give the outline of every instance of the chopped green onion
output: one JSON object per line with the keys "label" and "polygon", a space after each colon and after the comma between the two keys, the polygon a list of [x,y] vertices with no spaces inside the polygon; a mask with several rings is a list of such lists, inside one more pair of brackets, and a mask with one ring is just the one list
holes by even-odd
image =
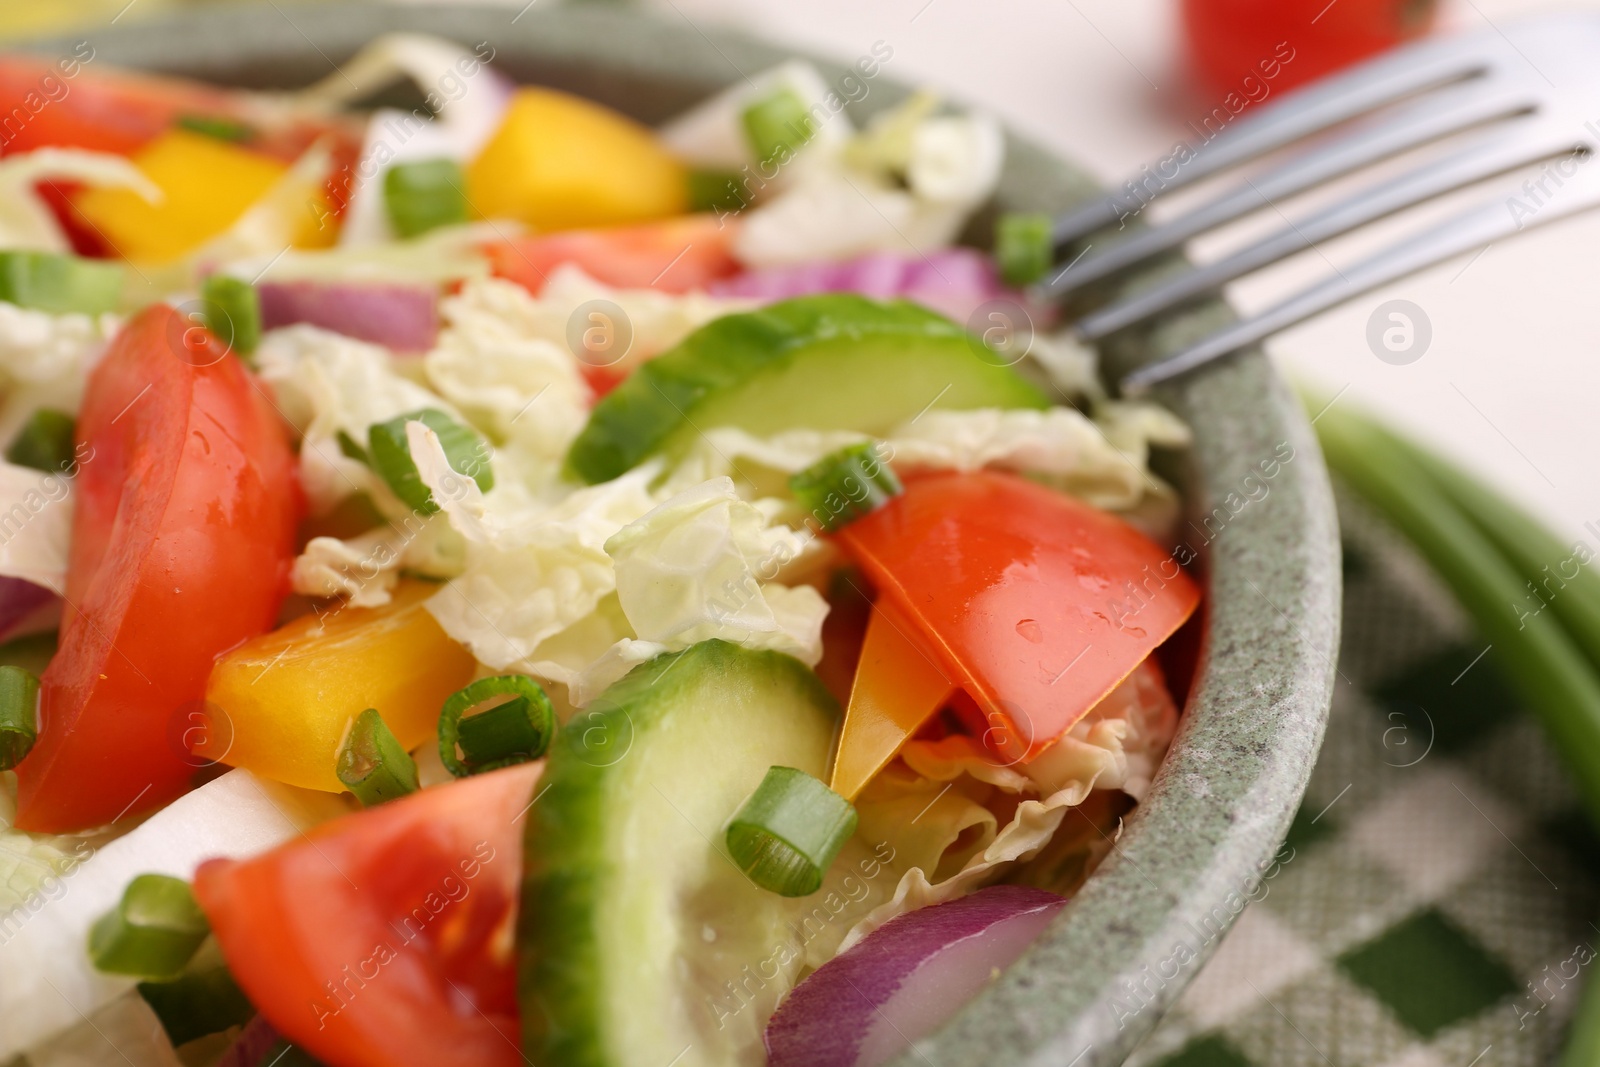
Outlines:
{"label": "chopped green onion", "polygon": [[709,170],[693,170],[687,174],[688,197],[691,210],[695,212],[736,211],[746,206],[746,199],[741,188],[741,175],[736,172]]}
{"label": "chopped green onion", "polygon": [[13,464],[53,473],[66,471],[72,466],[74,458],[75,420],[70,414],[51,408],[39,408],[32,413],[5,451],[5,459]]}
{"label": "chopped green onion", "polygon": [[70,255],[35,251],[0,251],[0,299],[20,307],[55,313],[99,314],[115,310],[120,300],[123,284],[123,269],[115,263],[87,259]]}
{"label": "chopped green onion", "polygon": [[1051,267],[1054,249],[1052,220],[1048,215],[1031,213],[1006,213],[999,218],[996,229],[994,254],[1003,280],[1013,286],[1029,285],[1043,277]]}
{"label": "chopped green onion", "polygon": [[749,105],[742,114],[742,123],[749,144],[758,162],[766,163],[781,155],[791,154],[810,140],[814,132],[812,119],[800,97],[790,88],[782,87],[763,99]]}
{"label": "chopped green onion", "polygon": [[219,140],[235,143],[248,142],[255,134],[251,126],[239,121],[223,117],[193,114],[179,116],[175,124],[180,128]]}
{"label": "chopped green onion", "polygon": [[347,457],[370,467],[371,461],[367,449],[342,429],[336,432],[336,440],[342,454]]}
{"label": "chopped green onion", "polygon": [[31,749],[37,739],[37,714],[39,681],[36,676],[22,667],[8,665],[0,667],[0,770],[10,770],[23,760]]}
{"label": "chopped green onion", "polygon": [[494,486],[493,473],[488,461],[485,442],[473,431],[438,409],[421,409],[369,427],[368,461],[401,500],[421,514],[432,514],[440,510],[422,480],[409,450],[405,424],[414,421],[422,422],[437,434],[451,469],[472,478],[483,492],[487,492]]}
{"label": "chopped green onion", "polygon": [[[1526,601],[1526,578],[1501,554],[1493,540],[1429,476],[1428,468],[1415,459],[1421,451],[1362,416],[1331,406],[1318,417],[1316,428],[1328,465],[1418,547],[1497,651],[1497,660],[1567,761],[1593,823],[1600,827],[1600,681],[1580,645],[1590,641],[1563,628],[1556,610],[1519,616],[1515,606]],[[1589,658],[1600,652],[1600,648],[1590,648]]]}
{"label": "chopped green onion", "polygon": [[206,327],[232,351],[242,356],[248,356],[254,353],[260,342],[262,325],[259,295],[254,286],[247,282],[228,275],[217,273],[206,278],[202,285],[201,298]]}
{"label": "chopped green onion", "polygon": [[419,786],[415,762],[396,738],[376,710],[369,707],[357,716],[338,754],[336,772],[340,781],[367,808],[417,791]]}
{"label": "chopped green onion", "polygon": [[799,502],[806,507],[823,530],[833,532],[848,523],[877,509],[902,492],[901,483],[880,453],[881,446],[874,442],[866,442],[841,449],[791,477],[789,486]]}
{"label": "chopped green onion", "polygon": [[183,970],[209,933],[209,926],[186,880],[160,874],[143,874],[131,880],[117,906],[97,920],[90,932],[89,951],[94,967],[103,972],[152,979],[173,978]]}
{"label": "chopped green onion", "polygon": [[246,1023],[255,1013],[253,1005],[232,978],[214,938],[207,938],[182,972],[169,980],[140,982],[137,989],[162,1024],[171,1043],[175,1046]]}
{"label": "chopped green onion", "polygon": [[726,845],[733,859],[757,885],[786,897],[806,896],[819,890],[828,867],[857,827],[857,812],[849,802],[812,776],[793,768],[773,766],[755,792],[742,805],[727,828]]}
{"label": "chopped green onion", "polygon": [[481,678],[453,694],[443,705],[438,727],[439,749],[443,765],[457,778],[539,758],[547,749],[555,728],[554,710],[542,687],[523,674]]}
{"label": "chopped green onion", "polygon": [[384,199],[389,219],[397,234],[407,238],[420,235],[438,227],[468,221],[468,206],[464,192],[465,178],[460,163],[447,158],[393,164],[384,176]]}

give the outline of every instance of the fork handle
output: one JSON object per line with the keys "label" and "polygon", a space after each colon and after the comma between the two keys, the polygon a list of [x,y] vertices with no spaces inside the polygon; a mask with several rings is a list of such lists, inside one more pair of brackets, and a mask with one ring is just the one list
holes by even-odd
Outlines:
{"label": "fork handle", "polygon": [[[1591,155],[1578,164],[1578,173],[1540,207],[1516,197],[1487,202],[1382,251],[1252,317],[1222,329],[1190,347],[1126,375],[1120,383],[1126,396],[1141,396],[1152,387],[1254,343],[1364,293],[1465,252],[1483,248],[1494,241],[1600,205],[1600,174]],[[1521,201],[1532,213],[1520,214],[1514,201]]]}

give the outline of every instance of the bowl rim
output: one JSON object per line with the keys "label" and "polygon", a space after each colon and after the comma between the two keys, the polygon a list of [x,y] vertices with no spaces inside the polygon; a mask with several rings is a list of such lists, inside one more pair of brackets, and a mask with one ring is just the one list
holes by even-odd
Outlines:
{"label": "bowl rim", "polygon": [[[1257,347],[1161,387],[1154,395],[1188,422],[1193,432],[1182,544],[1200,558],[1208,578],[1206,647],[1173,746],[1108,856],[1029,952],[940,1029],[894,1061],[894,1067],[941,1067],[978,1062],[1085,1067],[1117,1065],[1156,1024],[1274,868],[1273,858],[1300,802],[1320,745],[1336,674],[1341,582],[1337,521],[1326,471],[1309,424],[1295,398]],[[237,81],[294,69],[291,85],[319,77],[380,31],[408,30],[493,45],[497,61],[535,70],[532,77],[624,105],[644,119],[660,119],[678,102],[789,58],[809,59],[836,86],[851,67],[737,31],[608,6],[512,7],[494,4],[389,5],[368,3],[278,6],[269,2],[203,9],[17,44],[19,50],[56,54],[88,39],[97,62]],[[1006,209],[1059,210],[1098,187],[1071,163],[1008,131],[1006,168],[996,200]],[[1230,311],[1217,301],[1107,354],[1116,368],[1148,361],[1228,319]],[[910,87],[880,73],[864,97],[844,104],[851,117],[861,118],[908,95]],[[674,86],[674,93],[638,95],[638,83]]]}

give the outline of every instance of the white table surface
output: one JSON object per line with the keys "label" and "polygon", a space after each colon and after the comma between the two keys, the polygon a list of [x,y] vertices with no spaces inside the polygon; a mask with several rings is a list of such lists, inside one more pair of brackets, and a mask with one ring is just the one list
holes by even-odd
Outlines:
{"label": "white table surface", "polygon": [[[1560,534],[1600,548],[1600,487],[1590,455],[1600,388],[1600,256],[1600,211],[1496,244],[1475,260],[1464,257],[1366,296],[1273,340],[1268,349],[1296,378],[1375,410],[1486,474],[1553,524]],[[702,25],[727,24],[849,60],[883,39],[895,49],[886,69],[899,79],[928,84],[985,107],[1113,183],[1164,153],[1185,136],[1185,119],[1202,111],[1181,84],[1174,0],[738,0],[650,0],[662,13]],[[1398,367],[1376,359],[1365,342],[1366,322],[1377,305],[1398,297],[1421,306],[1434,327],[1431,346],[1418,362]],[[1351,260],[1381,237],[1332,243],[1229,290],[1245,311]],[[1444,0],[1443,25],[1468,29],[1552,6],[1535,0]],[[1262,227],[1245,225],[1195,248],[1201,257]],[[1470,199],[1509,195],[1509,185],[1480,189]],[[1295,217],[1294,200],[1280,206]]]}

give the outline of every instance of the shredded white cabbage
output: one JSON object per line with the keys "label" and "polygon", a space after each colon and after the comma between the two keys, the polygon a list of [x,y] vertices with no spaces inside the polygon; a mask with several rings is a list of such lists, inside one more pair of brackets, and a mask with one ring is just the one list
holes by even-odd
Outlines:
{"label": "shredded white cabbage", "polygon": [[1069,809],[1082,805],[1092,790],[1117,788],[1141,796],[1176,730],[1177,712],[1157,666],[1149,659],[1038,762],[1014,768],[995,767],[994,757],[972,738],[956,735],[937,741],[911,741],[891,767],[872,782],[856,802],[859,820],[858,836],[869,842],[887,842],[900,858],[895,866],[903,872],[893,895],[852,926],[836,949],[842,951],[899,914],[960,896],[995,880],[1051,842]]}
{"label": "shredded white cabbage", "polygon": [[[1168,412],[1149,404],[1109,403],[1098,408],[1093,419],[1072,408],[1058,407],[1045,410],[1015,409],[929,410],[885,437],[885,451],[895,469],[972,469],[991,467],[1028,474],[1099,507],[1121,511],[1136,508],[1153,495],[1165,500],[1173,496],[1171,489],[1148,472],[1149,447],[1187,444],[1188,428]],[[679,486],[733,473],[752,481],[753,492],[771,491],[782,481],[763,477],[762,469],[791,475],[846,445],[866,440],[867,436],[847,431],[791,430],[764,439],[739,429],[723,427],[706,430],[671,475],[671,485]]]}
{"label": "shredded white cabbage", "polygon": [[931,114],[927,97],[917,97],[878,118],[857,142],[809,156],[817,163],[795,169],[794,178],[774,196],[747,211],[733,247],[736,255],[749,266],[763,267],[852,258],[875,250],[922,254],[950,245],[970,214],[992,194],[998,182],[1004,154],[1003,134],[994,118],[977,112],[955,115]]}
{"label": "shredded white cabbage", "polygon": [[457,295],[445,299],[440,306],[445,326],[423,364],[430,384],[513,457],[528,490],[546,495],[561,491],[555,484],[566,449],[587,422],[591,392],[580,375],[577,362],[558,337],[548,304],[514,283],[498,279],[468,281]]}
{"label": "shredded white cabbage", "polygon": [[41,148],[30,152],[7,156],[0,163],[0,248],[71,252],[71,244],[54,213],[37,193],[37,182],[54,179],[97,186],[116,186],[129,188],[151,202],[162,199],[162,191],[125,157],[68,148]]}
{"label": "shredded white cabbage", "polygon": [[0,398],[0,448],[9,443],[35,410],[45,406],[75,415],[80,407],[88,373],[103,353],[106,344],[122,325],[117,315],[54,314],[0,302]]}
{"label": "shredded white cabbage", "polygon": [[411,452],[423,481],[467,543],[464,571],[429,601],[429,608],[444,629],[491,669],[518,670],[567,686],[570,703],[582,707],[632,667],[660,653],[716,636],[756,648],[778,648],[814,665],[821,656],[820,628],[827,606],[815,591],[763,581],[763,573],[799,552],[799,537],[738,497],[729,479],[714,480],[665,501],[649,487],[660,472],[657,464],[646,465],[611,482],[578,490],[551,508],[515,491],[482,493],[473,481],[453,472],[434,431],[415,421],[407,426]]}
{"label": "shredded white cabbage", "polygon": [[[716,318],[753,308],[755,300],[710,297],[699,290],[677,295],[654,289],[616,289],[595,280],[574,264],[562,264],[551,271],[535,303],[536,311],[526,325],[538,336],[571,352],[574,318],[584,304],[603,299],[619,307],[632,342],[616,363],[607,366],[614,373],[626,373],[648,359],[676,345],[691,332]],[[594,326],[594,319],[585,319],[576,324],[580,327]]]}
{"label": "shredded white cabbage", "polygon": [[370,426],[407,412],[432,407],[460,417],[446,401],[400,373],[393,357],[385,348],[302,323],[267,332],[256,354],[257,371],[274,388],[279,409],[302,436],[299,473],[313,514],[324,514],[352,493],[366,491],[385,514],[398,518],[410,512],[365,464],[342,453],[338,436],[342,432],[364,448]]}
{"label": "shredded white cabbage", "polygon": [[84,948],[91,924],[116,903],[128,882],[139,873],[164,873],[187,879],[205,858],[250,856],[298,836],[312,826],[350,810],[339,797],[258,778],[247,770],[233,770],[171,803],[127,834],[102,844],[93,839],[40,839],[7,828],[0,843],[9,846],[19,839],[59,852],[50,869],[39,873],[38,885],[0,913],[0,989],[0,1061],[79,1023],[82,1017],[133,988],[135,980],[96,972]]}
{"label": "shredded white cabbage", "polygon": [[65,592],[68,547],[72,524],[73,498],[71,479],[63,472],[45,472],[0,461],[0,576],[20,578],[61,595]]}

